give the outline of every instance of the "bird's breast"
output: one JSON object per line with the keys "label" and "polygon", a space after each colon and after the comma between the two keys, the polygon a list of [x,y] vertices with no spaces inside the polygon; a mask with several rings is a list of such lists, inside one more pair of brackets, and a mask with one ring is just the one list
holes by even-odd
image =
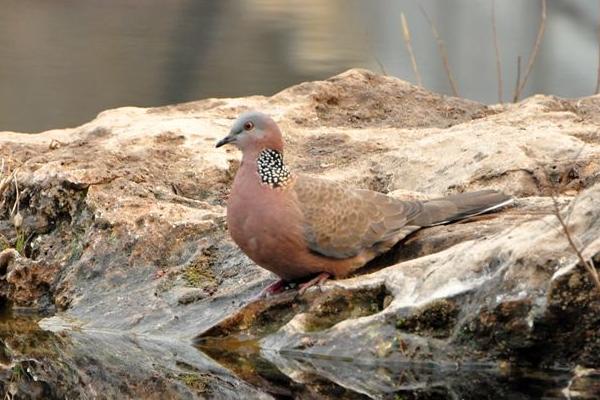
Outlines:
{"label": "bird's breast", "polygon": [[243,252],[259,265],[274,272],[283,277],[290,268],[294,268],[301,253],[308,251],[302,224],[303,218],[294,195],[281,188],[272,188],[267,185],[253,184],[247,180],[242,181],[234,184],[227,206],[227,218],[230,235]]}

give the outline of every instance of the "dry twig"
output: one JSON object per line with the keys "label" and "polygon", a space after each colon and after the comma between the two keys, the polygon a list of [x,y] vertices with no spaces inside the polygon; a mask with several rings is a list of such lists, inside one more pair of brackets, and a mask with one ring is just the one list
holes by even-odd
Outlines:
{"label": "dry twig", "polygon": [[498,95],[499,103],[503,103],[503,83],[501,67],[501,61],[498,43],[497,34],[496,24],[495,9],[495,0],[492,0],[492,21],[493,39],[495,52],[496,62],[497,77],[498,89]]}
{"label": "dry twig", "polygon": [[521,70],[521,56],[518,56],[517,59],[517,71],[516,84],[513,98],[513,102],[517,102],[518,100],[518,95],[517,95],[520,82]]}
{"label": "dry twig", "polygon": [[437,43],[438,47],[449,82],[454,96],[459,96],[457,85],[453,76],[450,66],[449,62],[448,57],[444,43],[441,39],[434,23],[431,19],[426,11],[420,3],[419,8],[421,12],[427,20],[431,27],[432,31]]}
{"label": "dry twig", "polygon": [[18,182],[16,173],[13,172],[12,177],[13,177],[16,193],[16,199],[10,214],[11,216],[15,215],[15,210],[18,215],[19,211],[19,207],[20,197]]}
{"label": "dry twig", "polygon": [[363,42],[365,49],[366,54],[367,52],[372,55],[380,70],[381,74],[385,75],[383,76],[388,76],[388,74],[385,68],[385,67],[377,55],[372,45],[372,43],[368,36],[370,36],[368,31],[366,31],[365,34],[365,41]]}
{"label": "dry twig", "polygon": [[522,80],[517,87],[513,100],[514,102],[518,101],[522,93],[532,69],[538,53],[540,45],[544,35],[546,22],[546,0],[541,0],[541,7],[542,7],[540,24],[538,30],[537,36],[530,56],[528,62],[524,75]]}
{"label": "dry twig", "polygon": [[0,179],[0,194],[4,192],[5,188],[6,188],[13,178],[14,170],[10,175],[6,176],[4,172],[5,162],[4,158],[2,158],[1,161],[0,173],[0,177],[2,177],[2,179]]}
{"label": "dry twig", "polygon": [[[555,185],[552,189],[550,196],[553,204],[553,213],[558,220],[562,229],[562,233],[564,234],[569,244],[569,246],[577,256],[577,257],[588,273],[591,280],[600,293],[600,279],[592,259],[586,260],[583,255],[583,251],[587,246],[582,243],[578,244],[577,242],[577,238],[572,235],[569,229],[569,221],[576,204],[578,197],[570,202],[570,208],[571,210],[566,219],[562,216],[557,196],[561,189]],[[580,149],[572,160],[573,164],[579,160],[581,155],[585,148],[584,144]],[[543,169],[543,165],[538,162],[538,166]]]}
{"label": "dry twig", "polygon": [[387,76],[388,75],[386,70],[383,64],[380,60],[375,54],[374,56],[373,56],[380,69],[381,73],[385,76]]}
{"label": "dry twig", "polygon": [[597,271],[595,267],[592,259],[588,260],[585,259],[581,251],[575,242],[564,219],[561,214],[557,199],[553,194],[551,197],[553,201],[554,209],[554,213],[558,220],[568,241],[571,248],[576,254],[580,262],[585,268],[589,274],[592,281],[595,285],[600,293],[600,278]]}
{"label": "dry twig", "polygon": [[410,56],[411,61],[413,70],[417,81],[417,84],[422,87],[423,86],[420,74],[417,65],[415,56],[412,47],[410,31],[404,13],[401,13],[401,20],[403,32],[403,38]]}

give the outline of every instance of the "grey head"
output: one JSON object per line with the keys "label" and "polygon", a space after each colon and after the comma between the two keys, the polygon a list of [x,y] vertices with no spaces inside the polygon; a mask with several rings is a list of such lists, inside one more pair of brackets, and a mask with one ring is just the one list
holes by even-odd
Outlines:
{"label": "grey head", "polygon": [[260,151],[267,148],[282,152],[283,148],[282,136],[275,122],[266,114],[255,111],[252,111],[241,114],[234,123],[228,135],[216,144],[217,148],[227,144],[232,144],[239,148],[243,152],[251,150],[254,151]]}

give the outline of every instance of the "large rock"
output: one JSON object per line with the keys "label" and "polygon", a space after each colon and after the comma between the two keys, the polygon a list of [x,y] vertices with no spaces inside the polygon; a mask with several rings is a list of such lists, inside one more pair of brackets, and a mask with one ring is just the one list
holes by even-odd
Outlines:
{"label": "large rock", "polygon": [[[111,350],[93,351],[93,339],[127,358],[120,368],[139,368],[141,375],[159,375],[164,393],[206,396],[177,377],[209,387],[214,397],[227,397],[231,385],[237,385],[251,397],[263,396],[213,364],[211,374],[202,375],[210,362],[189,345],[198,334],[204,347],[249,340],[287,379],[310,383],[299,375],[317,374],[341,388],[375,397],[412,387],[374,378],[366,383],[354,372],[316,363],[299,363],[296,357],[323,356],[374,362],[484,365],[496,370],[502,366],[597,367],[600,363],[600,297],[558,224],[551,195],[555,195],[577,245],[588,258],[600,259],[600,96],[571,100],[538,95],[517,104],[489,107],[465,100],[433,94],[396,79],[353,69],[326,81],[300,84],[270,97],[208,100],[157,108],[123,108],[106,111],[82,127],[34,134],[0,132],[0,151],[5,162],[0,227],[6,246],[17,248],[0,254],[0,296],[10,300],[16,308],[56,314],[41,325],[56,331],[75,329],[63,355],[47,354],[47,359],[73,365],[71,374],[83,374],[77,356],[92,358],[106,369],[85,382],[96,391],[106,390],[106,380],[119,380],[120,364],[111,358]],[[516,206],[491,216],[420,231],[352,278],[327,284],[323,294],[316,289],[297,299],[292,293],[256,303],[250,300],[273,276],[248,260],[228,238],[224,218],[225,199],[239,162],[239,152],[213,148],[239,113],[255,108],[273,116],[283,130],[287,144],[286,157],[292,169],[399,196],[428,197],[483,188],[500,189],[517,197]],[[134,375],[120,394],[131,397],[147,395],[147,388],[133,384]],[[131,354],[126,355],[131,334],[145,338]],[[14,350],[9,356],[13,363],[31,356]],[[464,386],[446,385],[445,393],[465,393]],[[237,375],[256,385],[267,385],[264,379],[257,381],[237,371]],[[51,387],[60,372],[45,374]],[[158,348],[171,349],[161,357]],[[282,389],[265,386],[273,394]]]}

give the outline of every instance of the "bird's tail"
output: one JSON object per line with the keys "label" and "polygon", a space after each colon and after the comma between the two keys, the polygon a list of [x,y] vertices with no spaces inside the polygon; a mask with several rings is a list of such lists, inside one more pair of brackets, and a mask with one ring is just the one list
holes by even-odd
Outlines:
{"label": "bird's tail", "polygon": [[411,225],[424,226],[431,226],[449,223],[477,215],[492,211],[511,204],[514,200],[513,198],[500,192],[488,190],[473,192],[463,193],[424,202],[423,207],[423,212],[414,220],[410,222]]}

